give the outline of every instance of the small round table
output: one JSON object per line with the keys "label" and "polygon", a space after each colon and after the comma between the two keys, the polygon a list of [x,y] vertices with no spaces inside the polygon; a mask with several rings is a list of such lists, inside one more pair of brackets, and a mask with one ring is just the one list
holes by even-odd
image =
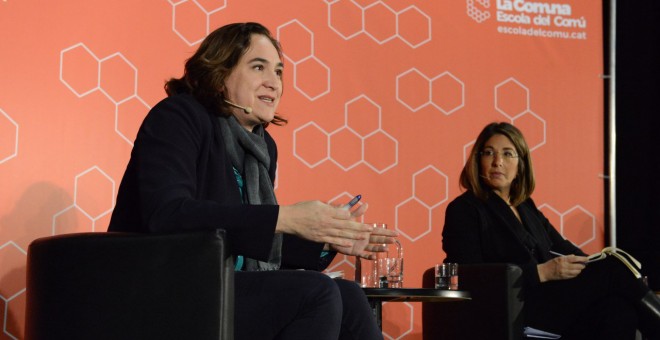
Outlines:
{"label": "small round table", "polygon": [[438,302],[455,301],[470,300],[471,296],[468,291],[454,290],[445,290],[425,288],[362,288],[369,301],[379,326],[382,330],[382,302]]}

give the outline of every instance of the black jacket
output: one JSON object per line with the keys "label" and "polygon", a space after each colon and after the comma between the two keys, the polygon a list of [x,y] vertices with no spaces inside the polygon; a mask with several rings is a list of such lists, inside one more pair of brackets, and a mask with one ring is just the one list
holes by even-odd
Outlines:
{"label": "black jacket", "polygon": [[445,262],[468,263],[514,263],[522,268],[526,287],[533,288],[540,284],[537,265],[553,258],[549,250],[564,254],[585,255],[582,251],[568,240],[564,239],[537,208],[532,199],[528,199],[517,207],[522,223],[518,220],[505,202],[497,194],[491,193],[485,202],[470,192],[465,192],[450,203],[447,208],[443,233],[443,249],[447,256]]}
{"label": "black jacket", "polygon": [[[279,211],[279,205],[250,205],[242,204],[240,193],[223,141],[217,118],[189,94],[179,94],[165,99],[156,105],[147,115],[139,130],[130,159],[119,189],[115,208],[110,222],[109,231],[125,231],[150,233],[219,228],[226,230],[233,253],[267,261]],[[282,260],[283,267],[296,268],[319,269],[319,258],[323,245],[303,240],[294,236],[284,235]],[[277,147],[271,136],[266,131],[265,138],[271,159],[270,178],[274,181],[277,162]]]}

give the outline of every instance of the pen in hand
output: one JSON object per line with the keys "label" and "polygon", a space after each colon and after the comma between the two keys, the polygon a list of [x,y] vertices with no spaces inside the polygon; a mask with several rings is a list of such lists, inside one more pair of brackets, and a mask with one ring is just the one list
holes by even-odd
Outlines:
{"label": "pen in hand", "polygon": [[350,209],[354,206],[360,201],[361,197],[361,195],[359,194],[356,196],[343,207],[344,208],[346,209]]}
{"label": "pen in hand", "polygon": [[[561,257],[566,256],[568,255],[563,254],[550,250],[549,249],[549,253],[556,256]],[[586,266],[586,264],[589,262],[574,262],[576,263],[580,263]]]}
{"label": "pen in hand", "polygon": [[550,250],[549,249],[549,253],[556,256],[566,256],[566,255]]}

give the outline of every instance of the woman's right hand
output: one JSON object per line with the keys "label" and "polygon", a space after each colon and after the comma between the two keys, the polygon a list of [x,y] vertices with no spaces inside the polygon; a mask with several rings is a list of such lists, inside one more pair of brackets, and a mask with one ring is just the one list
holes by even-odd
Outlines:
{"label": "woman's right hand", "polygon": [[544,282],[554,280],[561,280],[574,278],[579,275],[586,266],[588,258],[584,256],[572,255],[568,255],[566,256],[559,256],[537,266],[540,282]]}
{"label": "woman's right hand", "polygon": [[363,214],[366,206],[359,208],[357,213],[348,210],[344,208],[324,203],[320,201],[307,201],[280,207],[276,228],[276,232],[292,234],[305,239],[316,242],[325,243],[342,247],[352,247],[357,240],[363,240],[368,239],[371,231],[373,231],[373,226],[355,221],[354,218]]}

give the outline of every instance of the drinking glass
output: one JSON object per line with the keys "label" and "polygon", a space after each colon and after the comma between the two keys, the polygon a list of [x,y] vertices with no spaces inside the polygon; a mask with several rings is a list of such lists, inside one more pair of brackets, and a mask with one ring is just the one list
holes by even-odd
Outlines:
{"label": "drinking glass", "polygon": [[435,265],[435,289],[458,290],[458,263],[441,263]]}
{"label": "drinking glass", "polygon": [[383,258],[378,260],[379,288],[403,288],[403,258]]}

